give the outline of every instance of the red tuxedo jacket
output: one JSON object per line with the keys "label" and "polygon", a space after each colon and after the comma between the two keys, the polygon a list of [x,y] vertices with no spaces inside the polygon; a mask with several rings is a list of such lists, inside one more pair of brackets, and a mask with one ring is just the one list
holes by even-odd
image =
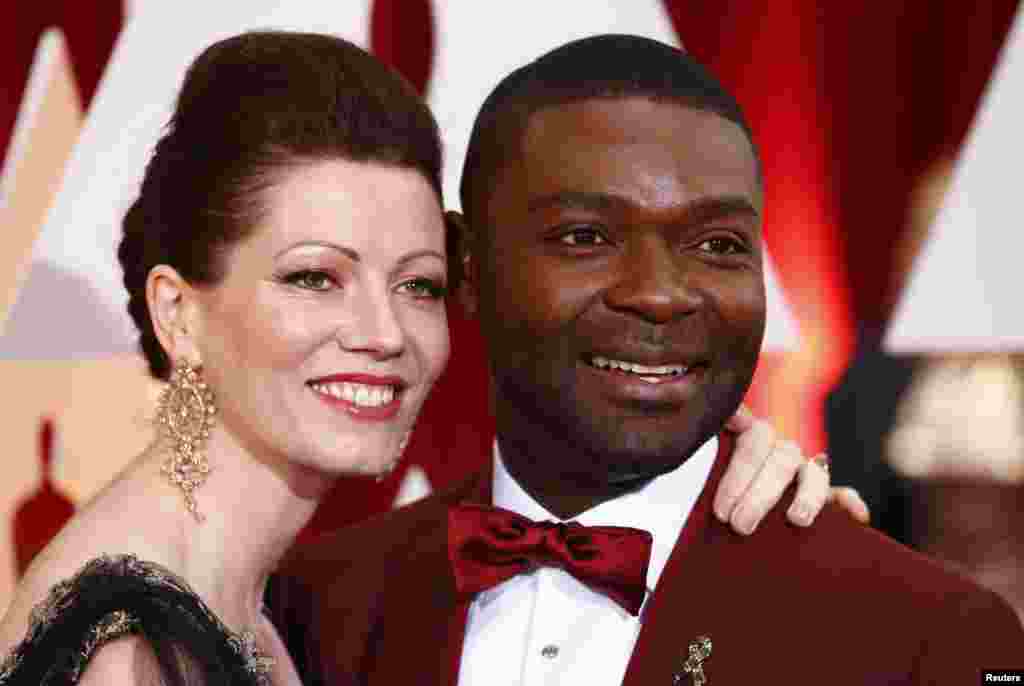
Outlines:
{"label": "red tuxedo jacket", "polygon": [[[1024,668],[1024,631],[1011,608],[995,594],[953,574],[936,563],[853,521],[846,513],[828,507],[808,530],[793,527],[784,520],[785,502],[772,511],[751,537],[740,537],[710,514],[711,502],[728,457],[723,448],[645,612],[644,622],[623,684],[672,686],[686,659],[688,644],[701,634],[712,638],[713,650],[703,667],[710,686],[758,683],[815,684],[977,684],[982,669]],[[454,489],[333,534],[291,552],[271,587],[270,611],[298,665],[305,684],[455,686],[469,599],[457,597],[447,555],[447,508],[453,503],[478,500],[489,491],[489,474],[480,474]]]}

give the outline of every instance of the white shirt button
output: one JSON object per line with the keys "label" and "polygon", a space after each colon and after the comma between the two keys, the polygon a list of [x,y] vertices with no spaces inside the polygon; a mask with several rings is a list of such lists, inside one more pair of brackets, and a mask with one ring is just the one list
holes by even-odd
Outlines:
{"label": "white shirt button", "polygon": [[559,653],[559,647],[556,645],[550,644],[543,647],[541,651],[542,656],[549,659],[553,659],[557,657]]}

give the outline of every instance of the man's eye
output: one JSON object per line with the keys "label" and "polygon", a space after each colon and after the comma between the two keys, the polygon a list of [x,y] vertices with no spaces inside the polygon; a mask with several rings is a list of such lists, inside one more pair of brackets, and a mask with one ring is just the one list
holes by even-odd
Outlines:
{"label": "man's eye", "polygon": [[316,270],[302,270],[290,274],[285,277],[285,281],[290,284],[309,290],[318,291],[326,291],[336,285],[334,279],[327,272]]}
{"label": "man's eye", "polygon": [[605,244],[607,241],[598,230],[590,227],[577,227],[559,237],[561,242],[567,245],[574,246],[593,246]]}
{"label": "man's eye", "polygon": [[438,300],[444,298],[447,293],[446,287],[443,283],[427,278],[414,278],[399,284],[399,288],[417,298]]}
{"label": "man's eye", "polygon": [[745,248],[742,243],[732,238],[724,237],[715,237],[703,241],[699,246],[700,250],[718,255],[733,255],[745,252]]}

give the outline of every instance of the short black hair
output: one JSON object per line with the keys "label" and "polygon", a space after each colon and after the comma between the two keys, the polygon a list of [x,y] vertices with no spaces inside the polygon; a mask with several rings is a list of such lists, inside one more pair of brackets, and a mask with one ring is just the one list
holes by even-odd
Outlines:
{"label": "short black hair", "polygon": [[513,72],[501,81],[486,99],[474,123],[461,176],[460,197],[463,211],[471,223],[481,218],[476,205],[490,190],[507,156],[516,150],[531,116],[541,109],[586,100],[605,98],[645,97],[712,112],[738,125],[746,134],[757,158],[752,132],[737,101],[709,71],[683,50],[646,37],[622,34],[603,34],[573,41],[555,49]]}

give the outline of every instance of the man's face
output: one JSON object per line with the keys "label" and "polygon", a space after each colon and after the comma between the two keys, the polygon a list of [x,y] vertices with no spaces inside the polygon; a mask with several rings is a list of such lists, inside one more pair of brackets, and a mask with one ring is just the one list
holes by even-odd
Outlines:
{"label": "man's face", "polygon": [[487,339],[495,385],[499,431],[516,433],[502,438],[530,443],[531,435],[567,447],[557,454],[532,456],[563,477],[595,483],[624,483],[661,474],[678,466],[734,412],[751,382],[763,334],[765,315],[760,226],[761,194],[753,148],[740,128],[717,114],[643,98],[589,100],[540,110],[531,117],[516,155],[510,155],[480,212],[474,281],[468,301],[476,310]]}

